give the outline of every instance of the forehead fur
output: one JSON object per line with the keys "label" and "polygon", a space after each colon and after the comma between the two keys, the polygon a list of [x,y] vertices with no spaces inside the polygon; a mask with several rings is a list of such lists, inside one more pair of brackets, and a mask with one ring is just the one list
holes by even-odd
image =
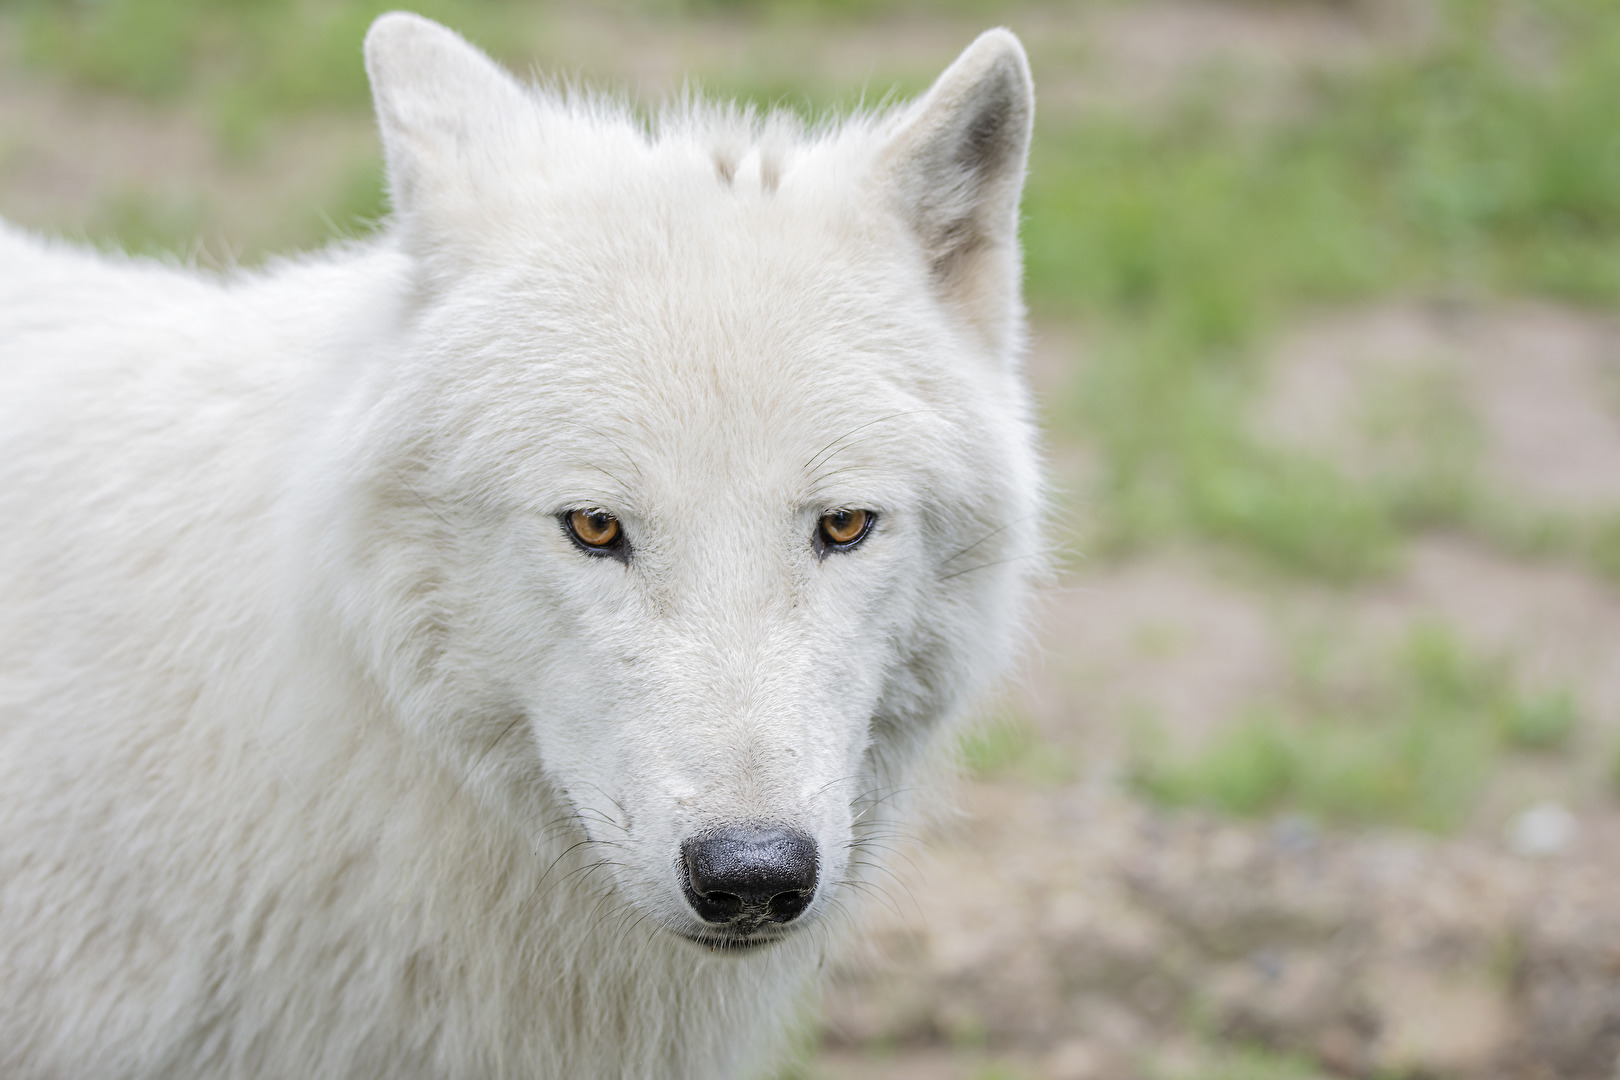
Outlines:
{"label": "forehead fur", "polygon": [[397,384],[417,402],[399,415],[465,471],[534,497],[557,484],[559,457],[575,458],[606,498],[629,495],[604,479],[606,460],[655,462],[665,475],[636,484],[666,491],[694,481],[774,485],[772,501],[818,482],[829,443],[845,483],[858,477],[862,452],[887,463],[891,490],[907,470],[920,482],[933,465],[960,477],[982,473],[953,458],[1016,453],[1026,409],[1017,370],[1016,195],[1002,189],[1021,176],[1023,144],[984,138],[984,130],[1027,135],[1027,68],[1011,35],[988,33],[918,103],[816,123],[687,95],[647,116],[603,94],[521,85],[456,36],[409,16],[388,16],[375,26],[367,45],[395,206],[394,235],[412,257],[423,288],[412,349],[419,376]]}
{"label": "forehead fur", "polygon": [[749,227],[722,220],[629,236],[600,220],[575,220],[558,248],[518,253],[449,292],[422,323],[424,341],[438,344],[425,356],[419,386],[431,404],[409,410],[477,456],[467,471],[498,455],[519,492],[550,486],[558,451],[573,457],[605,494],[628,495],[597,463],[630,464],[637,484],[669,491],[694,478],[787,485],[815,482],[836,465],[842,484],[860,480],[860,461],[882,462],[891,480],[903,461],[959,477],[979,475],[956,459],[964,448],[982,454],[1011,432],[988,430],[1021,412],[1021,390],[994,362],[974,353],[969,336],[926,316],[933,304],[924,286],[872,273],[872,259],[806,260],[786,221],[780,239],[738,237]]}
{"label": "forehead fur", "polygon": [[[500,167],[479,183],[479,231],[449,239],[460,255],[428,317],[434,340],[454,344],[455,354],[434,356],[436,392],[461,400],[469,426],[489,432],[493,424],[527,441],[554,420],[559,401],[613,438],[689,443],[695,452],[751,446],[766,432],[783,455],[838,435],[827,431],[894,416],[876,427],[924,434],[945,410],[953,423],[971,425],[998,391],[997,362],[981,355],[936,296],[903,225],[880,213],[864,184],[888,117],[869,113],[808,129],[786,114],[760,115],[690,98],[646,121],[610,98],[530,90],[525,94],[526,122],[512,132],[531,168]],[[742,439],[715,439],[727,427]]]}
{"label": "forehead fur", "polygon": [[729,101],[715,101],[690,90],[642,116],[622,98],[572,87],[539,86],[527,91],[543,115],[577,141],[575,149],[591,143],[607,157],[621,148],[636,145],[667,170],[694,168],[736,193],[772,193],[793,171],[795,184],[809,177],[826,179],[863,173],[883,143],[883,133],[899,110],[864,110],[811,122],[783,109],[763,110]]}
{"label": "forehead fur", "polygon": [[468,152],[417,214],[406,213],[407,238],[418,236],[460,273],[521,260],[537,269],[563,261],[593,289],[606,284],[601,279],[669,263],[681,271],[666,285],[700,287],[713,303],[724,299],[710,280],[717,271],[750,269],[780,275],[825,259],[854,275],[892,282],[894,272],[859,274],[877,246],[916,245],[902,227],[878,213],[869,178],[895,115],[866,113],[807,126],[788,113],[760,113],[689,96],[649,117],[639,116],[621,101],[593,94],[528,88],[501,105],[500,137]]}

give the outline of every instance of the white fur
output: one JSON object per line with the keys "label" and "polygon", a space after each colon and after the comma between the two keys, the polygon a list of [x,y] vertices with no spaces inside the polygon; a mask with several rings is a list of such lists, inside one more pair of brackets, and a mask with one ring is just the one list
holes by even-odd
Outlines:
{"label": "white fur", "polygon": [[[399,13],[379,19],[366,42],[396,213],[379,240],[227,277],[73,250],[0,228],[0,1075],[10,1078],[730,1077],[764,1063],[873,869],[927,752],[1011,654],[1038,545],[1040,476],[1021,373],[1016,212],[1032,101],[1022,50],[1005,30],[985,34],[918,104],[815,131],[698,102],[675,108],[649,130],[619,107],[525,89],[446,29]],[[818,841],[822,880],[812,907],[773,944],[743,954],[711,951],[676,934],[703,932],[676,881],[682,838],[740,819],[797,825]],[[634,546],[628,564],[576,551],[556,515],[578,506],[611,508]],[[810,541],[820,514],[843,507],[877,509],[878,526],[860,548],[818,559]]]}

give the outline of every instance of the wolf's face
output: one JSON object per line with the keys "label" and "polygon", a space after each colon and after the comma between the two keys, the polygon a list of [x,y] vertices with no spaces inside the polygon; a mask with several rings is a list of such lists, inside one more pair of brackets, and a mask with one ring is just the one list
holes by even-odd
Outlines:
{"label": "wolf's face", "polygon": [[358,415],[385,448],[366,467],[359,555],[379,589],[363,607],[389,634],[374,662],[405,711],[481,798],[550,848],[575,837],[591,851],[595,882],[679,935],[736,949],[764,943],[813,921],[863,874],[862,844],[888,815],[921,755],[1008,654],[1037,543],[1041,491],[1016,360],[1019,320],[1015,220],[1032,100],[1021,50],[1007,33],[986,34],[915,107],[806,141],[723,113],[694,111],[650,137],[610,110],[532,96],[449,32],[409,16],[381,19],[367,44],[403,244],[417,297],[391,352],[364,387]]}

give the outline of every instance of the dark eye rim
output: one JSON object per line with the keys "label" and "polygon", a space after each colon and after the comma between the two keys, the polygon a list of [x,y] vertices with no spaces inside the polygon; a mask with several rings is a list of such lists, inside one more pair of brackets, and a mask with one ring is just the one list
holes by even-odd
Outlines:
{"label": "dark eye rim", "polygon": [[[628,563],[630,552],[622,519],[601,507],[586,506],[569,508],[558,513],[556,517],[564,533],[581,553],[594,557],[605,557]],[[571,520],[575,513],[602,513],[612,518],[619,526],[613,539],[605,544],[595,545],[588,542],[578,535]]]}
{"label": "dark eye rim", "polygon": [[[829,554],[836,552],[847,552],[861,545],[871,533],[880,515],[874,510],[858,507],[847,507],[826,511],[818,518],[815,533],[815,545],[819,555],[824,558]],[[850,540],[839,542],[828,535],[826,529],[826,519],[829,515],[841,512],[858,512],[865,515],[865,521],[859,533]]]}

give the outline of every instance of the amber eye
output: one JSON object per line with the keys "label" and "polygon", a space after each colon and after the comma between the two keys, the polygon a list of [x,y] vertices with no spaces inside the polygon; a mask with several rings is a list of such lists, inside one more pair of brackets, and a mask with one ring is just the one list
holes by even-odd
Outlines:
{"label": "amber eye", "polygon": [[621,531],[618,519],[608,512],[599,509],[573,510],[565,516],[565,523],[573,538],[586,547],[596,549],[606,549],[611,547],[620,539]]}
{"label": "amber eye", "polygon": [[867,534],[876,515],[869,511],[844,509],[830,512],[822,516],[819,523],[819,536],[826,547],[834,549],[848,549],[858,544]]}

